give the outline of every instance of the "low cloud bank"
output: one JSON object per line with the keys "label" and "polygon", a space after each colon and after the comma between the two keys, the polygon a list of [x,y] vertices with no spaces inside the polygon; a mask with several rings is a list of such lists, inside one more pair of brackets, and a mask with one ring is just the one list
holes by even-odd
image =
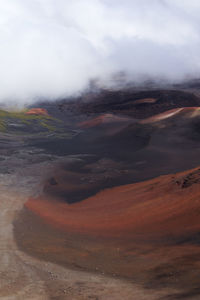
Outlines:
{"label": "low cloud bank", "polygon": [[8,103],[16,100],[19,104],[29,103],[41,97],[52,99],[74,95],[85,89],[90,81],[96,79],[100,85],[112,86],[117,74],[123,73],[126,81],[141,82],[146,79],[163,80],[175,82],[190,78],[200,77],[200,2],[196,0],[80,0],[73,1],[67,0],[0,0],[0,102]]}

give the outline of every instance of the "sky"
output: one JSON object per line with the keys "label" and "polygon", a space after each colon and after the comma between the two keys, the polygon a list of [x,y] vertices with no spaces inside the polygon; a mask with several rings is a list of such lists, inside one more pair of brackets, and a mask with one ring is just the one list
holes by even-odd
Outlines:
{"label": "sky", "polygon": [[157,80],[165,80],[169,82],[179,82],[186,79],[200,77],[200,0],[194,0],[46,0],[0,0],[0,102],[7,103],[14,101],[25,104],[41,98],[54,99],[73,96],[85,90],[91,80],[96,80],[100,86],[113,87],[115,83],[116,74],[123,74],[127,81],[138,83],[148,79]]}

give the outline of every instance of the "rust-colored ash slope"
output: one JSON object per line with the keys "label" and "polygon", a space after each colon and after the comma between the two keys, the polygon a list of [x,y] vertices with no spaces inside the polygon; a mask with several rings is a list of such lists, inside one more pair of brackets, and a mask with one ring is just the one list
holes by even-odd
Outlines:
{"label": "rust-colored ash slope", "polygon": [[[35,199],[31,198],[26,204],[26,207],[41,217],[49,223],[61,228],[66,231],[82,233],[92,235],[115,237],[140,238],[144,241],[152,237],[160,238],[169,237],[179,238],[188,234],[193,234],[200,229],[200,222],[199,218],[200,208],[200,169],[197,168],[192,170],[174,175],[161,176],[155,179],[139,183],[126,185],[104,190],[89,198],[77,203],[72,204],[68,204],[62,201],[56,200],[43,195]],[[55,185],[55,189],[59,192],[59,186]]]}
{"label": "rust-colored ash slope", "polygon": [[[63,185],[59,188],[59,182],[52,179],[51,186],[51,192],[55,189],[50,197],[47,192],[37,198],[30,198],[25,205],[25,210],[15,224],[15,236],[20,248],[33,255],[46,260],[69,266],[106,273],[115,276],[130,278],[147,286],[164,286],[177,287],[182,289],[183,294],[195,295],[199,293],[198,289],[200,272],[199,267],[200,250],[199,245],[200,217],[200,167],[172,175],[161,176],[154,179],[138,183],[125,185],[104,190],[82,201],[71,204],[67,204],[60,195],[59,189],[63,192]],[[65,188],[71,188],[69,184]]]}

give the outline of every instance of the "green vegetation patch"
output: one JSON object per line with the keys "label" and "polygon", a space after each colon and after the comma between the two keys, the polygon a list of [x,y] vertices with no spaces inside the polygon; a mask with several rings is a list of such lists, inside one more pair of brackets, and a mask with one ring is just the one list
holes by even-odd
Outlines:
{"label": "green vegetation patch", "polygon": [[26,110],[24,111],[17,112],[13,111],[8,111],[0,110],[0,132],[14,133],[17,134],[28,132],[30,133],[51,132],[58,132],[62,133],[65,131],[63,123],[59,120],[47,115],[26,114]]}

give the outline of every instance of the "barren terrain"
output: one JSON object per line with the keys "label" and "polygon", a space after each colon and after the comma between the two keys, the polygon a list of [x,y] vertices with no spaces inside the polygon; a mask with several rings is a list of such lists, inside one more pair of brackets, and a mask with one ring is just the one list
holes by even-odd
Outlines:
{"label": "barren terrain", "polygon": [[187,299],[200,299],[199,279],[200,271],[199,224],[200,162],[200,100],[196,91],[179,91],[173,90],[128,91],[120,92],[103,91],[98,94],[87,94],[70,102],[64,100],[52,103],[45,102],[36,107],[20,112],[8,112],[0,109],[0,186],[1,190],[0,231],[1,244],[0,267],[0,299],[71,299],[126,300]]}

